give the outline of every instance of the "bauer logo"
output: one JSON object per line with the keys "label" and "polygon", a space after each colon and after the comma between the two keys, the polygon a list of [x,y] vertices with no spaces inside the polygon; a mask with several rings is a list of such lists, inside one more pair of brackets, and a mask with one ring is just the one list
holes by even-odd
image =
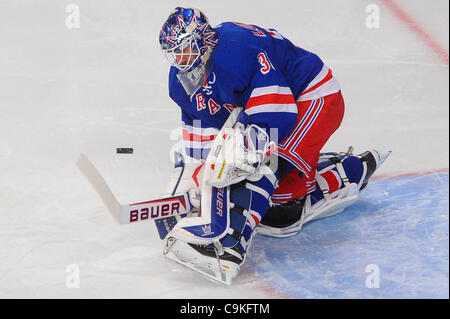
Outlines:
{"label": "bauer logo", "polygon": [[216,203],[216,214],[222,217],[223,215],[224,204],[223,200],[224,196],[224,188],[219,188],[218,190],[217,188]]}
{"label": "bauer logo", "polygon": [[177,198],[175,202],[172,198],[171,202],[153,202],[133,204],[134,205],[144,205],[147,207],[137,208],[129,211],[129,223],[151,219],[157,219],[171,216],[175,214],[182,214],[181,205],[185,211],[185,205],[184,198]]}

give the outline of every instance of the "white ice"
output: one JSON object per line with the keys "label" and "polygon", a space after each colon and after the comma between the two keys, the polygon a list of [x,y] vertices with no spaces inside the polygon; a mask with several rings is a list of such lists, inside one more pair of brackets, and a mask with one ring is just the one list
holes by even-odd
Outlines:
{"label": "white ice", "polygon": [[[320,55],[340,82],[346,102],[346,114],[342,126],[325,147],[326,151],[341,151],[354,144],[357,152],[376,147],[393,150],[392,155],[378,174],[398,174],[448,168],[449,152],[449,66],[381,2],[350,0],[213,1],[75,0],[1,0],[0,5],[0,298],[106,298],[274,298],[287,296],[255,273],[252,261],[244,269],[231,288],[225,289],[184,270],[163,258],[160,239],[152,222],[119,227],[110,216],[105,207],[75,166],[78,155],[83,152],[97,165],[121,203],[134,202],[152,199],[161,195],[170,172],[169,153],[172,143],[171,134],[180,124],[179,108],[169,99],[167,84],[168,64],[159,51],[158,33],[170,10],[179,5],[193,5],[205,12],[213,25],[226,21],[237,21],[275,28],[296,44]],[[448,53],[448,0],[396,0]],[[80,29],[66,28],[66,5],[76,3],[81,13]],[[380,28],[366,28],[366,6],[372,3],[380,8]],[[77,265],[80,272],[80,288],[67,288],[68,265]],[[135,155],[115,155],[116,147],[134,147]],[[448,231],[446,235],[448,259]]]}

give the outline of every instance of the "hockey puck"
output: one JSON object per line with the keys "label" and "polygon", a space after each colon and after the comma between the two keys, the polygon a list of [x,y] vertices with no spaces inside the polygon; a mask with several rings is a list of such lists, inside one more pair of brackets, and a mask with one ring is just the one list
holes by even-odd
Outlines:
{"label": "hockey puck", "polygon": [[121,154],[133,154],[133,148],[117,148],[116,151],[116,153]]}

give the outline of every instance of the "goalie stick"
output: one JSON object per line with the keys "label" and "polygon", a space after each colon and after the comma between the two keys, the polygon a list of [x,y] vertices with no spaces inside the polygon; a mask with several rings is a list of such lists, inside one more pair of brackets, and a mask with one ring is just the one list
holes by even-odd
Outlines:
{"label": "goalie stick", "polygon": [[168,197],[138,203],[128,204],[120,204],[114,195],[102,176],[93,164],[85,155],[81,154],[76,164],[85,177],[90,183],[102,200],[112,216],[120,225],[142,221],[159,219],[172,216],[185,214],[191,211],[192,207],[187,193],[181,195]]}

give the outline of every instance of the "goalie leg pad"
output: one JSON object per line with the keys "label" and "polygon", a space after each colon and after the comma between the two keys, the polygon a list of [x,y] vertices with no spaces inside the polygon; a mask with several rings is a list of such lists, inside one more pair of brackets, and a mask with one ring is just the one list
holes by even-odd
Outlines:
{"label": "goalie leg pad", "polygon": [[[199,202],[197,194],[201,179],[201,175],[200,173],[203,167],[201,161],[189,157],[179,150],[172,153],[172,160],[174,164],[173,170],[167,187],[165,192],[165,196],[172,196],[176,194],[181,194],[185,192],[189,192],[189,200],[192,207],[199,207]],[[168,234],[178,222],[178,221],[187,216],[186,214],[169,217],[157,220],[155,220],[155,224],[159,233],[160,239],[165,239]]]}
{"label": "goalie leg pad", "polygon": [[[179,224],[168,236],[165,252],[166,256],[171,259],[201,273],[206,276],[226,284],[230,284],[232,278],[238,274],[240,267],[245,260],[254,234],[254,230],[268,209],[270,198],[274,190],[273,177],[269,178],[265,174],[257,181],[244,181],[230,187],[230,193],[227,204],[229,217],[229,222],[224,234],[211,240],[200,235],[191,233],[189,227],[182,228],[184,235],[180,236]],[[189,216],[182,221],[187,223]],[[214,219],[215,213],[210,216]]]}
{"label": "goalie leg pad", "polygon": [[357,200],[358,194],[367,184],[369,179],[385,160],[390,155],[390,151],[386,152],[374,150],[371,150],[355,156],[349,154],[327,153],[323,153],[319,162],[316,177],[318,187],[310,194],[306,196],[292,201],[286,204],[272,207],[268,210],[265,218],[258,229],[258,233],[271,236],[282,237],[294,235],[302,228],[302,225],[312,220],[323,218],[336,214],[342,211]]}

